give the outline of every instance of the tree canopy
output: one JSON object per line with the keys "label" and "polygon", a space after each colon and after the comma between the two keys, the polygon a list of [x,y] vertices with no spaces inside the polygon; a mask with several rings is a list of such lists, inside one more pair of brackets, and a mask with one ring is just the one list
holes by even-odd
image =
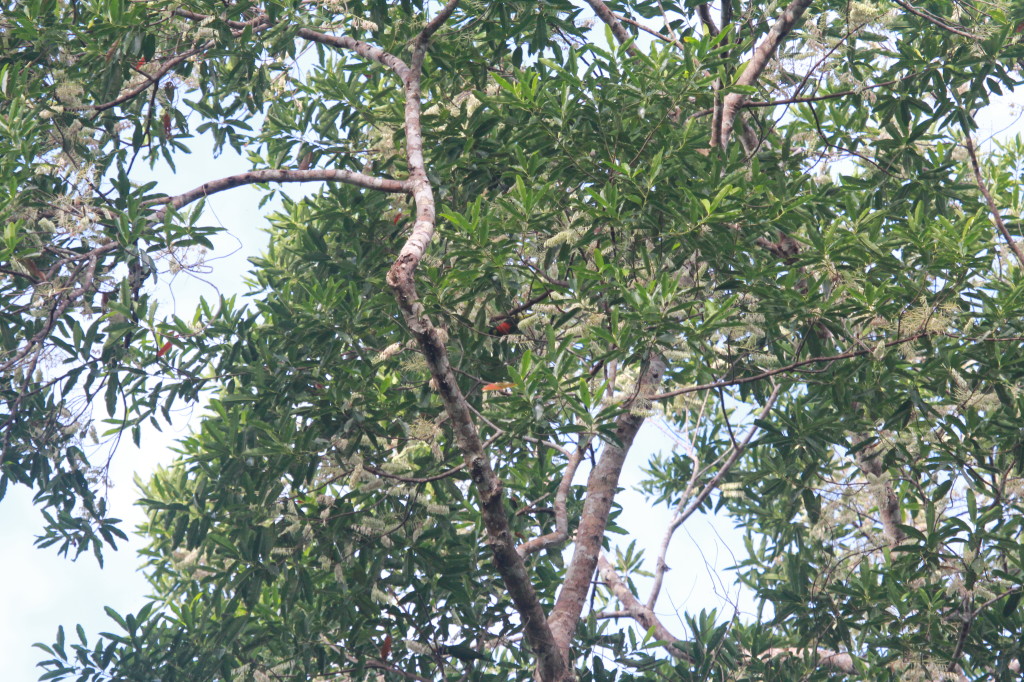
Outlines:
{"label": "tree canopy", "polygon": [[[173,464],[144,482],[146,568],[157,599],[137,614],[114,614],[116,632],[64,634],[46,648],[45,677],[60,680],[507,680],[1018,679],[1024,644],[1024,420],[1024,254],[1021,242],[1023,140],[980,150],[979,120],[1021,81],[1023,11],[999,1],[899,0],[695,3],[263,0],[6,0],[0,20],[0,340],[0,497],[11,484],[32,487],[46,524],[40,545],[99,556],[126,535],[107,513],[101,481],[109,443],[169,423],[182,404],[205,407]],[[221,229],[203,218],[204,197],[245,185],[282,197],[283,209],[266,214],[271,246],[253,262],[250,297],[204,301],[190,318],[164,315],[152,301]],[[686,611],[665,619],[666,552],[674,532],[699,513],[726,516],[745,533],[735,573],[757,603],[756,613]],[[138,179],[139,168],[179,162],[201,137],[248,157],[250,172],[208,175],[182,195]],[[640,466],[646,502],[674,510],[657,554],[643,554],[617,524],[620,472]],[[689,446],[655,454],[632,447],[641,425],[659,420],[693,434]],[[289,182],[314,189],[302,200],[288,196]]]}

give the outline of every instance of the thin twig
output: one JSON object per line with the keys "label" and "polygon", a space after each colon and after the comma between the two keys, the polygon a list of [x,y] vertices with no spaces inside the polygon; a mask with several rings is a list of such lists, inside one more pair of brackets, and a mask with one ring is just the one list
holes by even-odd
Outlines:
{"label": "thin twig", "polygon": [[685,46],[675,38],[666,36],[636,21],[620,15],[614,14],[615,18],[622,22],[633,26],[645,32],[666,43],[673,45],[681,50],[685,50]]}
{"label": "thin twig", "polygon": [[[839,360],[863,356],[875,351],[873,350],[862,349],[854,351],[850,351],[830,356],[822,356],[800,360],[772,370],[768,370],[752,376],[733,379],[725,379],[703,384],[686,387],[651,396],[650,400],[662,400],[690,393],[721,387],[739,385],[753,382],[795,370],[812,364],[829,363]],[[939,334],[939,332],[925,329],[913,334],[884,343],[882,347],[886,348],[914,341],[922,338]]]}
{"label": "thin twig", "polygon": [[937,17],[929,12],[917,9],[912,5],[904,0],[895,0],[896,3],[911,13],[948,32],[977,41],[981,40],[980,37],[947,24]]}
{"label": "thin twig", "polygon": [[744,452],[759,428],[757,421],[765,418],[774,406],[782,386],[777,383],[761,410],[741,441],[733,445],[728,456],[715,475],[701,490],[683,510],[683,505],[687,499],[685,495],[679,502],[680,507],[667,529],[662,541],[657,562],[654,585],[647,601],[647,607],[652,610],[657,601],[667,567],[665,559],[673,534],[702,504],[705,499],[716,489],[735,463]]}
{"label": "thin twig", "polygon": [[389,473],[378,468],[364,465],[363,469],[379,477],[415,484],[423,484],[447,478],[467,468],[464,462],[458,465],[442,473],[425,477],[407,477]]}

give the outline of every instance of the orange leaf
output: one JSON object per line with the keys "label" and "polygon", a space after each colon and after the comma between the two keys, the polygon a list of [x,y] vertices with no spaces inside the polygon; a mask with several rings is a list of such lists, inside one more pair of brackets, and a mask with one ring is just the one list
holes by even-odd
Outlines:
{"label": "orange leaf", "polygon": [[515,386],[514,382],[498,382],[486,384],[482,389],[484,391],[491,391],[502,390],[514,387]]}
{"label": "orange leaf", "polygon": [[157,358],[161,357],[167,353],[171,349],[172,345],[173,345],[171,341],[167,341],[159,350],[156,355]]}
{"label": "orange leaf", "polygon": [[393,640],[391,635],[387,634],[380,649],[380,656],[382,660],[386,661],[388,658],[392,648],[392,644]]}
{"label": "orange leaf", "polygon": [[163,125],[165,137],[170,137],[172,130],[172,121],[171,116],[169,112],[165,111],[162,118]]}

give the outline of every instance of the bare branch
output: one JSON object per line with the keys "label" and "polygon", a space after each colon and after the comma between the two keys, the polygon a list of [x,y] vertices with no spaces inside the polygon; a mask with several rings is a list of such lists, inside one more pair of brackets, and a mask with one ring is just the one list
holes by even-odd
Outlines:
{"label": "bare branch", "polygon": [[[793,0],[779,17],[763,41],[758,45],[735,85],[746,86],[753,85],[762,73],[781,42],[789,33],[813,0]],[[744,93],[732,92],[724,97],[720,143],[723,147],[727,145],[733,129],[737,115],[746,98]]]}
{"label": "bare branch", "polygon": [[985,199],[992,216],[993,222],[1016,257],[1020,265],[1024,268],[1024,255],[1007,228],[998,208],[990,192],[984,182],[973,141],[970,135],[965,133],[965,144],[971,163],[976,183]]}
{"label": "bare branch", "polygon": [[715,23],[710,11],[710,6],[706,3],[701,3],[697,8],[698,15],[701,21],[712,36],[718,36],[720,31],[718,27]]}
{"label": "bare branch", "polygon": [[[677,513],[670,524],[663,539],[658,559],[657,569],[662,576],[666,570],[665,561],[668,545],[675,530],[699,509],[705,499],[717,488],[747,447],[758,429],[756,420],[763,420],[772,409],[782,386],[777,384],[763,406],[756,419],[739,443],[732,448],[730,454],[718,471],[685,508]],[[661,580],[656,576],[655,586],[648,600],[648,604],[652,608],[657,599],[661,584]]]}
{"label": "bare branch", "polygon": [[[659,597],[665,574],[668,569],[666,558],[669,544],[678,524],[670,523],[665,532],[655,565],[654,580],[646,605],[648,609],[653,609]],[[676,517],[681,513],[686,501],[690,499],[696,485],[696,481],[702,472],[699,459],[695,453],[691,453],[693,468],[690,478],[677,506]]]}
{"label": "bare branch", "polygon": [[521,556],[525,557],[531,554],[552,547],[559,546],[568,540],[567,498],[571,489],[573,479],[578,468],[583,459],[586,448],[586,444],[581,443],[571,455],[565,469],[554,500],[555,522],[555,531],[532,539],[519,545],[517,550]]}
{"label": "bare branch", "polygon": [[615,18],[622,22],[629,24],[641,30],[666,43],[671,44],[680,49],[685,49],[682,43],[676,39],[662,34],[638,22],[623,16],[615,14]]}
{"label": "bare branch", "polygon": [[625,411],[616,421],[615,436],[618,442],[607,442],[603,448],[600,459],[591,471],[587,485],[587,492],[577,532],[574,552],[566,571],[563,585],[549,620],[555,638],[561,651],[568,652],[571,639],[578,623],[596,566],[613,500],[618,486],[619,476],[635,436],[645,419],[642,415],[650,394],[660,384],[665,368],[665,361],[660,356],[651,355],[638,381],[635,396],[624,405]]}
{"label": "bare branch", "polygon": [[331,35],[305,28],[300,28],[297,32],[298,36],[310,41],[338,48],[350,50],[367,59],[378,62],[391,69],[405,82],[410,74],[409,66],[402,60],[396,56],[380,48],[348,36],[341,36]]}
{"label": "bare branch", "polygon": [[449,0],[435,18],[428,23],[421,32],[417,39],[417,42],[425,45],[433,35],[451,16],[459,3],[460,0]]}
{"label": "bare branch", "polygon": [[642,604],[638,600],[616,571],[602,550],[598,559],[598,569],[602,579],[610,590],[624,607],[625,614],[632,618],[646,630],[653,630],[654,634],[658,641],[663,642],[667,652],[677,659],[690,660],[683,652],[675,646],[680,640],[669,632],[650,608]]}
{"label": "bare branch", "polygon": [[592,8],[600,19],[610,27],[613,35],[620,44],[628,45],[627,50],[629,54],[635,56],[638,52],[632,38],[622,25],[619,19],[602,0],[586,0],[588,5]]}
{"label": "bare branch", "polygon": [[[407,182],[392,179],[376,177],[353,171],[338,169],[266,169],[250,171],[214,180],[176,196],[151,202],[168,204],[178,209],[201,198],[220,192],[245,185],[272,182],[288,183],[293,182],[336,181],[390,193],[409,193],[410,189]],[[154,220],[162,220],[167,209],[163,207],[154,214]]]}

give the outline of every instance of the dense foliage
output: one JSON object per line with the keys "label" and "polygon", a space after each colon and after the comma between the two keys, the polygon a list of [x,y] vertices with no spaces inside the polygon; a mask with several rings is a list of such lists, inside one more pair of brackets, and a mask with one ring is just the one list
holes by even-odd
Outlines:
{"label": "dense foliage", "polygon": [[[73,555],[113,545],[124,534],[106,513],[96,439],[136,438],[189,402],[206,408],[175,463],[145,483],[147,570],[159,602],[117,620],[118,633],[56,640],[44,666],[50,679],[116,680],[567,679],[1016,679],[1024,649],[1024,506],[1024,257],[1020,245],[1024,141],[979,158],[978,122],[993,98],[1020,83],[1020,18],[1011,6],[962,0],[698,4],[650,2],[508,2],[7,0],[0,18],[0,340],[0,497],[11,483],[32,486],[48,523],[41,542]],[[690,613],[664,620],[665,553],[610,552],[619,476],[627,461],[646,470],[645,497],[676,510],[663,544],[697,512],[727,514],[747,535],[737,574],[759,603],[758,614]],[[318,189],[268,217],[272,245],[253,265],[253,297],[205,302],[191,319],[163,317],[150,302],[169,275],[192,267],[217,230],[202,219],[203,196],[254,183],[271,195],[301,181]],[[140,166],[176,163],[200,135],[249,156],[252,172],[210,178],[176,197],[135,179]],[[659,419],[693,433],[692,446],[656,455],[630,448],[641,424]]]}

